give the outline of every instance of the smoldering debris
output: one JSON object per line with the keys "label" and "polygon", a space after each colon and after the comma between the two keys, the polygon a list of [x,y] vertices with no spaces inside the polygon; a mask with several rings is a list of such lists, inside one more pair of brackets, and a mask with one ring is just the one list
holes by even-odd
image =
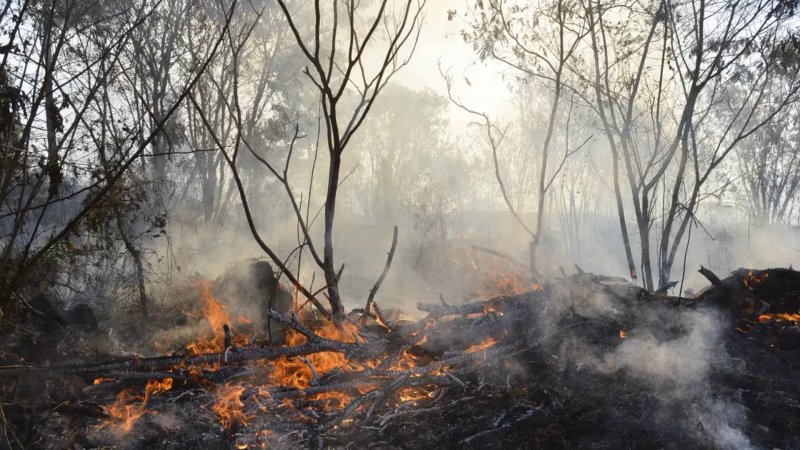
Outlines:
{"label": "smoldering debris", "polygon": [[[800,337],[790,293],[800,288],[800,274],[776,268],[768,271],[737,272],[714,288],[693,299],[656,295],[606,277],[583,273],[548,281],[529,292],[458,305],[447,303],[417,305],[429,315],[418,322],[391,320],[377,308],[352,312],[339,327],[308,314],[286,315],[270,310],[269,317],[287,328],[285,345],[275,346],[248,333],[220,308],[202,335],[166,355],[90,361],[71,365],[3,364],[1,375],[12,381],[22,368],[47,383],[68,379],[80,380],[83,388],[51,392],[35,407],[4,401],[10,440],[23,445],[150,448],[392,448],[709,448],[800,448],[796,432],[800,391],[795,375]],[[771,303],[765,311],[746,308],[763,301]],[[19,381],[8,385],[11,391],[24,387]],[[195,323],[186,326],[200,334]]]}

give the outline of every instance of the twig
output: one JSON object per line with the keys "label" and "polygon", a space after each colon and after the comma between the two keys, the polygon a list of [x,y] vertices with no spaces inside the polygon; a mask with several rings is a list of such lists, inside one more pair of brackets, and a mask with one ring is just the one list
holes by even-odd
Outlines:
{"label": "twig", "polygon": [[443,373],[454,380],[455,381],[460,385],[463,387],[466,387],[466,384],[452,374],[448,371],[447,370],[443,370]]}
{"label": "twig", "polygon": [[508,428],[532,416],[535,411],[539,410],[541,406],[536,408],[528,410],[520,417],[510,422],[504,424],[500,427],[487,430],[478,433],[469,437],[462,439],[458,444],[465,444],[470,442],[476,439],[490,434],[500,430]]}
{"label": "twig", "polygon": [[320,378],[311,362],[310,362],[308,358],[300,357],[299,355],[298,359],[304,363],[308,367],[312,374],[311,386],[318,386],[319,384]]}

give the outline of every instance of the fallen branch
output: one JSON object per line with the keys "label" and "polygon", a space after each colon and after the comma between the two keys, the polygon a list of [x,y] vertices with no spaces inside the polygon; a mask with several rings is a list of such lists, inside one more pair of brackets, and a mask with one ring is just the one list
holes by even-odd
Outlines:
{"label": "fallen branch", "polygon": [[485,303],[474,303],[458,306],[449,306],[421,303],[417,303],[417,309],[424,311],[437,316],[480,313],[484,312],[486,307]]}

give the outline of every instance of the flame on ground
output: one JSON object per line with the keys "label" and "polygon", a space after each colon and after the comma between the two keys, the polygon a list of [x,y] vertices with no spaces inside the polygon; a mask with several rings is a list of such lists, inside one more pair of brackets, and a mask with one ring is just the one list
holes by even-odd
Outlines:
{"label": "flame on ground", "polygon": [[755,285],[760,284],[769,277],[769,272],[764,272],[761,278],[758,277],[753,274],[753,270],[751,269],[748,274],[743,280],[743,283],[749,288],[753,291]]}
{"label": "flame on ground", "polygon": [[479,351],[484,351],[488,348],[496,344],[498,342],[494,338],[490,337],[486,337],[481,339],[481,343],[472,346],[466,350],[461,353],[463,354],[471,353]]}
{"label": "flame on ground", "polygon": [[[306,389],[310,387],[313,379],[313,374],[310,367],[298,358],[281,357],[274,362],[272,372],[270,376],[272,382],[283,387],[294,387],[300,389]],[[352,371],[353,369],[343,354],[336,352],[322,352],[309,355],[307,360],[314,369],[317,375],[321,376],[330,371],[337,368],[344,371]],[[356,342],[357,328],[349,322],[343,322],[339,328],[331,322],[326,320],[320,329],[316,330],[317,334],[326,339],[337,340],[350,343]],[[286,341],[286,346],[296,346],[306,344],[307,338],[294,330],[288,330]]]}
{"label": "flame on ground", "polygon": [[760,315],[758,319],[760,323],[764,323],[772,320],[781,321],[800,322],[800,314],[780,313],[776,314],[768,314]]}
{"label": "flame on ground", "polygon": [[[195,286],[200,290],[201,312],[202,317],[208,321],[212,330],[212,335],[200,338],[195,342],[186,347],[195,354],[219,353],[225,351],[225,335],[224,326],[230,323],[230,319],[226,308],[212,293],[212,283],[201,279],[195,282]],[[247,336],[240,332],[232,331],[232,339],[234,344],[238,346],[245,345],[248,341]],[[240,316],[240,321],[245,318],[241,316]]]}
{"label": "flame on ground", "polygon": [[418,401],[431,399],[435,397],[435,386],[431,387],[409,387],[401,388],[397,393],[400,399],[403,403],[411,401]]}
{"label": "flame on ground", "polygon": [[226,428],[232,428],[230,427],[237,422],[247,426],[250,417],[241,411],[244,405],[241,399],[241,394],[245,391],[245,387],[240,384],[215,387],[215,401],[212,407],[212,411]]}
{"label": "flame on ground", "polygon": [[486,299],[504,296],[524,294],[532,287],[527,283],[522,281],[517,273],[510,269],[506,262],[494,257],[494,262],[492,267],[485,271],[478,271],[475,275],[472,290],[477,297]]}
{"label": "flame on ground", "polygon": [[[162,381],[156,380],[149,380],[147,383],[144,396],[136,392],[135,388],[129,388],[119,393],[115,403],[105,408],[110,419],[100,424],[99,428],[104,428],[110,426],[113,430],[118,431],[127,432],[131,430],[136,420],[141,417],[149,411],[146,407],[151,395],[158,395],[171,389],[173,384],[173,379],[169,378]],[[141,404],[134,404],[137,400],[141,400]]]}

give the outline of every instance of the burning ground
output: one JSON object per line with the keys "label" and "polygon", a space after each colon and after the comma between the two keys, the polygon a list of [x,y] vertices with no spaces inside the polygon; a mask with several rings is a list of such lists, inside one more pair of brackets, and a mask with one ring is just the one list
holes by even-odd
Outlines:
{"label": "burning ground", "polygon": [[[650,294],[617,278],[581,273],[547,281],[525,290],[516,277],[504,276],[499,281],[505,295],[459,305],[417,304],[426,317],[416,322],[394,320],[376,307],[352,311],[344,323],[337,326],[303,309],[288,316],[272,311],[268,315],[286,331],[284,345],[270,345],[245,317],[231,318],[205,282],[196,284],[201,300],[195,308],[181,313],[186,322],[136,354],[115,358],[79,353],[85,339],[73,333],[70,346],[82,364],[29,363],[7,354],[2,369],[6,398],[3,403],[4,443],[11,448],[260,448],[724,448],[800,448],[800,387],[797,382],[800,306],[800,274],[790,269],[741,270],[722,280],[705,270],[713,287],[694,299]],[[32,381],[42,402],[23,402]],[[168,327],[169,319],[149,323],[149,331]]]}

